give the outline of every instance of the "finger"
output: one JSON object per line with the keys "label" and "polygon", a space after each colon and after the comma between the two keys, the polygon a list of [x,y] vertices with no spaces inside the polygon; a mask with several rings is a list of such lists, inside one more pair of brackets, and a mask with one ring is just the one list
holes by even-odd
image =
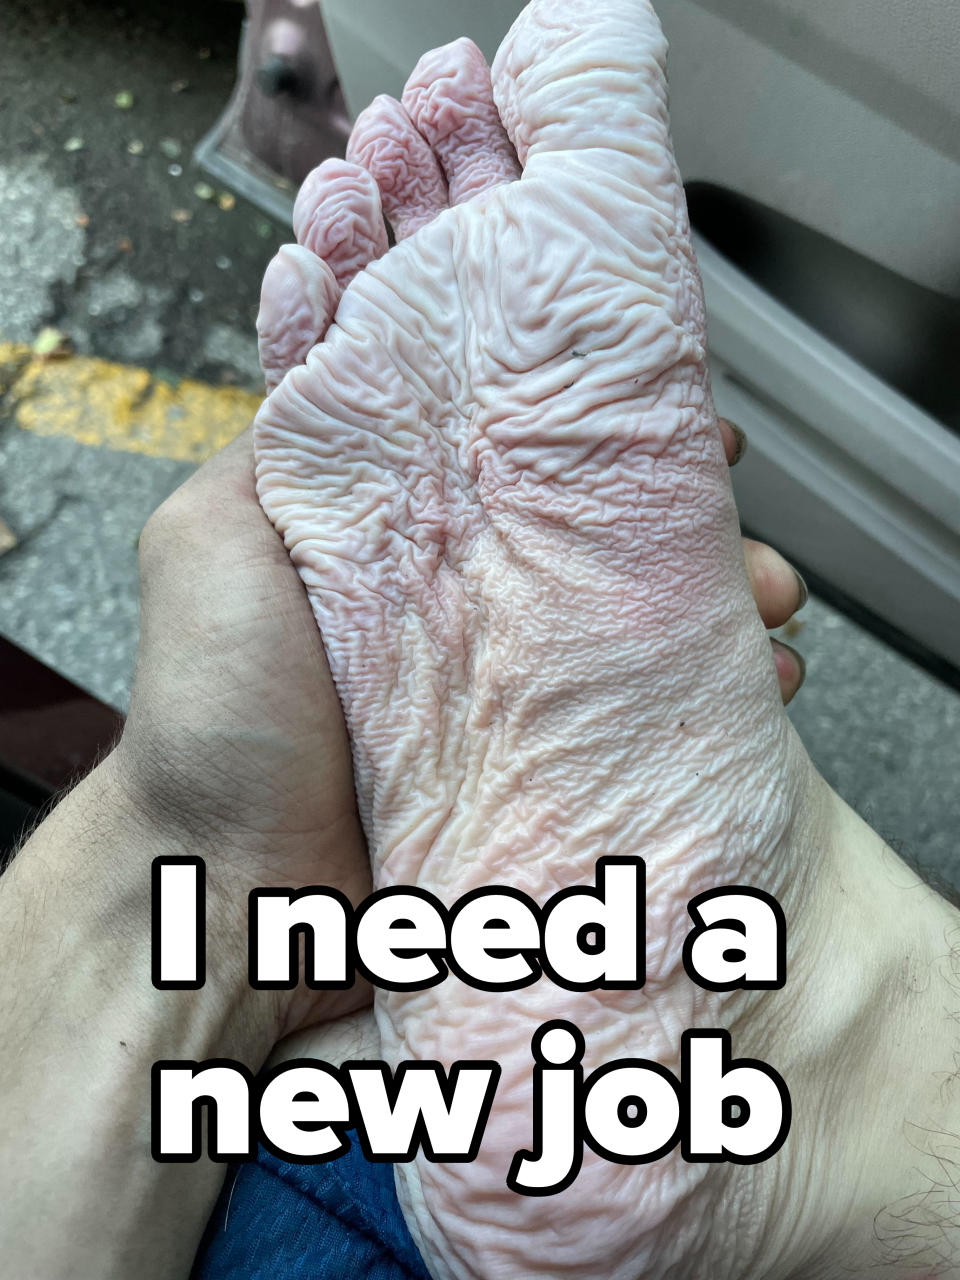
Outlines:
{"label": "finger", "polygon": [[776,639],[771,640],[781,694],[784,705],[789,704],[799,690],[804,681],[806,673],[806,664],[801,654],[790,646]]}
{"label": "finger", "polygon": [[268,265],[261,289],[260,307],[256,322],[260,361],[264,373],[268,394],[280,383],[290,368],[304,362],[310,350],[322,338],[334,316],[340,295],[340,288],[330,267],[309,250],[299,245],[287,245],[282,247]]}
{"label": "finger", "polygon": [[342,289],[365,267],[387,251],[388,243],[377,184],[367,170],[359,165],[335,158],[325,161],[310,173],[301,187],[294,206],[293,225],[298,242],[325,261]]}
{"label": "finger", "polygon": [[740,427],[723,418],[718,419],[725,456],[730,467],[737,465],[747,451],[747,437]]}
{"label": "finger", "polygon": [[781,626],[806,603],[808,595],[806,584],[797,571],[776,551],[769,545],[745,538],[743,542],[746,567],[759,613],[766,627],[771,628]]}
{"label": "finger", "polygon": [[347,159],[369,171],[378,186],[383,209],[398,241],[407,238],[449,206],[447,185],[437,157],[398,101],[386,95],[380,95],[358,117],[347,146]]}
{"label": "finger", "polygon": [[442,166],[449,189],[449,202],[454,206],[494,187],[518,179],[521,168],[494,104],[489,65],[475,42],[465,37],[423,55],[407,82],[401,100],[415,127],[431,146]]}

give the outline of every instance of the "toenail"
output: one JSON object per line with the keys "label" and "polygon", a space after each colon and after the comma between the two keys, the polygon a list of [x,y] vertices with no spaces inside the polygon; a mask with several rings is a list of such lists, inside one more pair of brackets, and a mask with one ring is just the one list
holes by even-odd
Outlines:
{"label": "toenail", "polygon": [[735,438],[736,446],[734,455],[729,465],[734,466],[739,462],[747,451],[748,443],[746,434],[739,426],[727,419],[725,419]]}

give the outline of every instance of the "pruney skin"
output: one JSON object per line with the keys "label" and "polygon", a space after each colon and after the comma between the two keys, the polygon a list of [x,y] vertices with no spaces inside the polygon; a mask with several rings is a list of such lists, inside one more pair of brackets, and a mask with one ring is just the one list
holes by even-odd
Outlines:
{"label": "pruney skin", "polygon": [[[598,857],[613,852],[642,855],[648,868],[647,984],[641,992],[561,993],[543,982],[495,1001],[452,980],[425,992],[377,992],[377,1023],[386,1060],[493,1058],[503,1072],[478,1159],[462,1166],[415,1161],[397,1168],[398,1193],[413,1235],[437,1280],[575,1275],[583,1280],[696,1277],[772,1277],[879,1266],[874,1222],[914,1157],[904,1132],[888,1133],[879,1186],[865,1192],[860,1140],[831,1148],[831,1178],[816,1171],[839,1113],[856,1129],[879,1121],[864,1106],[899,1054],[857,1033],[889,957],[917,948],[933,965],[950,912],[934,906],[923,924],[899,916],[892,884],[917,882],[893,862],[877,872],[876,842],[822,783],[784,714],[766,639],[750,597],[707,373],[704,307],[667,120],[664,37],[646,0],[535,0],[514,24],[489,71],[469,41],[426,55],[397,103],[380,98],[358,120],[346,161],[320,167],[298,209],[299,253],[264,289],[265,316],[296,313],[303,348],[327,332],[272,393],[255,422],[258,492],[303,579],[324,639],[351,736],[361,816],[371,850],[374,885],[414,884],[446,901],[488,883],[508,884],[538,899],[587,880]],[[777,1157],[749,1167],[686,1162],[678,1155],[628,1169],[588,1154],[574,1186],[533,1203],[504,1189],[518,1131],[528,1133],[532,1086],[527,1048],[538,1025],[559,1015],[583,1031],[585,1071],[617,1057],[653,1058],[673,1069],[683,1029],[729,1028],[738,1052],[776,1065],[795,1094],[796,1131]],[[782,905],[790,926],[791,974],[784,993],[693,992],[679,960],[691,896],[737,882],[770,892]],[[899,942],[865,930],[847,887],[872,866],[890,892],[879,912]],[[901,1078],[896,1115],[927,1114],[934,1085]],[[378,258],[379,197],[401,243]],[[852,1056],[846,1069],[824,1072],[823,1034]],[[321,302],[347,280],[332,323]],[[373,253],[357,275],[357,247]]]}

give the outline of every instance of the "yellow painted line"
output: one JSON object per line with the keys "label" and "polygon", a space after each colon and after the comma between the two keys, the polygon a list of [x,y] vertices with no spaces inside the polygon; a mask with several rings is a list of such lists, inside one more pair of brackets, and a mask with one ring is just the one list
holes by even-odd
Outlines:
{"label": "yellow painted line", "polygon": [[27,346],[0,343],[0,395],[5,396],[5,416],[18,426],[41,436],[68,436],[84,444],[178,460],[200,462],[211,456],[248,426],[262,401],[257,394],[231,387],[215,387],[187,378],[173,386],[152,376],[147,370],[95,358],[75,356],[52,358],[39,357]]}

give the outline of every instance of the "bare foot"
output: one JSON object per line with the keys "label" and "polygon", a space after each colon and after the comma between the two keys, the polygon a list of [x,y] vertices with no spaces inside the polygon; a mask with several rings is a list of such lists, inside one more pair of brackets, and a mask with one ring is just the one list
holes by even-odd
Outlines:
{"label": "bare foot", "polygon": [[[911,1081],[913,1041],[892,1050],[889,1036],[940,1007],[904,987],[903,964],[933,965],[953,918],[819,780],[783,712],[778,676],[747,576],[707,372],[702,298],[667,128],[663,36],[645,0],[535,0],[512,28],[489,75],[477,49],[463,41],[425,55],[399,104],[380,98],[358,122],[347,161],[322,166],[297,203],[298,249],[274,266],[265,294],[297,299],[297,315],[263,324],[277,385],[256,421],[259,494],[305,581],[346,714],[376,886],[415,884],[450,902],[479,885],[513,885],[540,901],[565,887],[592,883],[597,857],[618,852],[646,858],[648,895],[647,983],[644,990],[575,994],[542,981],[496,1000],[450,979],[424,993],[378,993],[377,1018],[387,1059],[497,1058],[504,1071],[480,1156],[473,1164],[399,1164],[397,1190],[429,1269],[439,1277],[750,1277],[875,1273],[874,1215],[904,1189],[908,1145],[900,1128],[878,1137],[862,1100],[873,1092],[898,1116],[937,1109],[934,1075]],[[795,1097],[795,1133],[777,1157],[752,1167],[684,1162],[677,1152],[650,1166],[620,1166],[588,1153],[575,1184],[547,1199],[518,1197],[504,1186],[512,1154],[530,1138],[530,1038],[541,1022],[560,1015],[586,1036],[585,1069],[622,1056],[653,1058],[676,1070],[681,1030],[696,1026],[730,1028],[736,1053],[761,1057],[782,1071]],[[778,896],[791,925],[791,979],[785,992],[721,994],[695,988],[680,965],[689,898],[709,888],[750,883]],[[380,201],[401,242],[387,253]]]}

